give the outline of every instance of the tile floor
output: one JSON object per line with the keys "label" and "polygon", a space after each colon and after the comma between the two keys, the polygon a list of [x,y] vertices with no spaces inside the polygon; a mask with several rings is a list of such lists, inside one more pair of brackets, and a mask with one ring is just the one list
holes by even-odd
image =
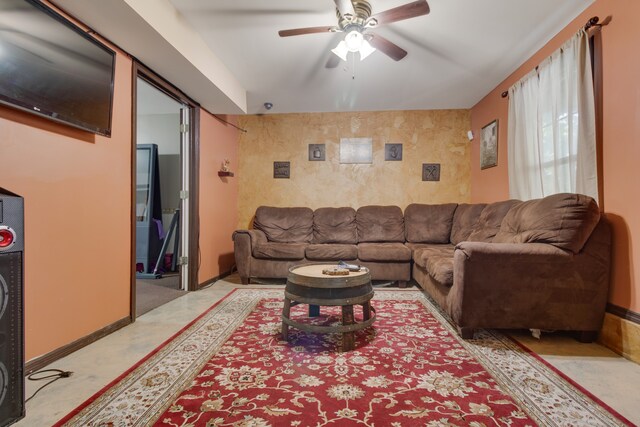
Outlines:
{"label": "tile floor", "polygon": [[[27,405],[27,416],[15,426],[50,426],[68,413],[127,369],[236,287],[241,287],[238,276],[231,276],[202,291],[189,293],[138,318],[136,322],[54,363],[48,367],[74,371],[70,378],[60,380],[40,391]],[[640,424],[640,366],[621,357],[598,344],[581,344],[569,337],[560,335],[544,335],[539,342],[523,332],[515,337],[557,368],[636,424]],[[43,382],[26,381],[26,395],[30,396]]]}

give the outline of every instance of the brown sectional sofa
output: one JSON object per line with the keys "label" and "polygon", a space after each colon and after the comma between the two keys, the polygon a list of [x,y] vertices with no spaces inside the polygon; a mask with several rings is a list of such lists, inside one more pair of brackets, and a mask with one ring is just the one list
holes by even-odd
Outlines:
{"label": "brown sectional sofa", "polygon": [[334,208],[321,208],[314,211],[308,208],[283,208],[262,206],[257,209],[252,230],[237,230],[234,235],[236,267],[244,284],[249,283],[251,278],[286,278],[290,267],[301,263],[344,261],[355,263],[368,267],[373,280],[385,280],[398,281],[402,287],[411,277],[411,250],[404,245],[404,222],[402,210],[396,206],[366,206],[356,210],[348,207]]}
{"label": "brown sectional sofa", "polygon": [[525,202],[510,200],[489,204],[411,204],[403,212],[396,206],[366,206],[355,210],[351,208],[324,208],[318,209],[261,207],[257,209],[253,230],[239,230],[234,233],[236,264],[243,283],[248,283],[250,278],[286,278],[289,266],[304,263],[342,260],[368,266],[374,280],[393,280],[403,284],[412,277],[452,318],[464,338],[470,338],[477,328],[521,328],[580,331],[579,340],[588,341],[595,339],[603,321],[608,292],[610,260],[610,231],[593,198],[576,194],[559,194]]}

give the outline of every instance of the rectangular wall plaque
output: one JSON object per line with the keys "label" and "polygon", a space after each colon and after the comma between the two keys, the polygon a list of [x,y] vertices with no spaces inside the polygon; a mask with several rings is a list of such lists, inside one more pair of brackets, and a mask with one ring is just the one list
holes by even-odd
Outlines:
{"label": "rectangular wall plaque", "polygon": [[340,163],[345,164],[371,164],[373,156],[372,145],[372,138],[341,138],[340,143]]}
{"label": "rectangular wall plaque", "polygon": [[402,144],[393,143],[395,144],[385,144],[385,161],[402,161]]}
{"label": "rectangular wall plaque", "polygon": [[440,181],[440,164],[431,164],[427,163],[422,165],[422,181]]}
{"label": "rectangular wall plaque", "polygon": [[325,144],[309,144],[308,147],[309,152],[309,156],[308,160],[311,161],[325,161]]}
{"label": "rectangular wall plaque", "polygon": [[286,161],[287,162],[281,161],[278,161],[274,162],[274,173],[273,177],[276,178],[280,178],[289,179],[290,177],[290,162]]}

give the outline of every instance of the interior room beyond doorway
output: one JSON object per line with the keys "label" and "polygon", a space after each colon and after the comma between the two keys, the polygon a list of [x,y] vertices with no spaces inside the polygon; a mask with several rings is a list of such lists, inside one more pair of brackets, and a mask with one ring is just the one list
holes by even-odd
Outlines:
{"label": "interior room beyond doorway", "polygon": [[[138,76],[137,83],[136,135],[136,143],[140,154],[143,147],[155,147],[151,153],[157,153],[157,170],[148,166],[156,160],[148,156],[138,155],[136,175],[138,192],[136,203],[137,230],[136,267],[139,276],[136,281],[136,316],[139,316],[184,294],[177,258],[180,252],[179,225],[180,192],[182,187],[180,116],[183,105]],[[149,226],[147,230],[141,221],[150,214]],[[155,181],[150,171],[157,172],[158,177]],[[156,203],[155,210],[149,203]],[[140,262],[141,253],[143,256],[144,262]],[[140,191],[143,187],[148,189]]]}

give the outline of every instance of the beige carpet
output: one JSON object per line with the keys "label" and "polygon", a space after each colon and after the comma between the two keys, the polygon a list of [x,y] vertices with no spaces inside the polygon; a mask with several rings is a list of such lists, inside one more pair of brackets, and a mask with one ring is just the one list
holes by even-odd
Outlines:
{"label": "beige carpet", "polygon": [[183,295],[187,293],[179,289],[179,275],[167,276],[160,279],[136,279],[136,318]]}

